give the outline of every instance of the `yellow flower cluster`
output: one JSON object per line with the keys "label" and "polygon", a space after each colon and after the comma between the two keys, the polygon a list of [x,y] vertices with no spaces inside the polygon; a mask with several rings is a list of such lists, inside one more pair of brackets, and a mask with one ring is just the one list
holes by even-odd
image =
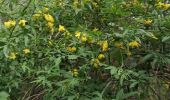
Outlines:
{"label": "yellow flower cluster", "polygon": [[86,34],[86,33],[81,34],[81,32],[77,31],[75,33],[75,37],[79,39],[83,42],[86,42],[88,39],[87,35]]}
{"label": "yellow flower cluster", "polygon": [[69,47],[66,49],[70,52],[76,52],[77,48],[75,47]]}
{"label": "yellow flower cluster", "polygon": [[16,58],[17,53],[13,52],[11,52],[8,57],[8,59],[13,60],[17,59]]}
{"label": "yellow flower cluster", "polygon": [[[15,52],[11,52],[10,54],[9,52],[8,59],[13,60],[15,60],[17,57],[17,53]],[[30,49],[26,48],[24,49],[23,50],[24,54],[29,54],[31,52]]]}
{"label": "yellow flower cluster", "polygon": [[99,67],[99,63],[100,63],[99,59],[92,59],[91,62],[91,66],[92,64],[94,68],[98,68]]}
{"label": "yellow flower cluster", "polygon": [[80,39],[81,33],[82,32],[76,31],[75,34],[75,38],[76,36],[79,40]]}
{"label": "yellow flower cluster", "polygon": [[64,32],[65,31],[65,27],[61,25],[59,25],[58,31],[60,32]]}
{"label": "yellow flower cluster", "polygon": [[39,19],[41,16],[41,14],[39,13],[37,13],[33,15],[33,20]]}
{"label": "yellow flower cluster", "polygon": [[20,26],[24,27],[26,25],[27,21],[25,20],[20,20],[19,23]]}
{"label": "yellow flower cluster", "polygon": [[4,21],[4,25],[6,28],[10,28],[15,26],[16,25],[16,21],[14,20],[10,20],[5,22]]}
{"label": "yellow flower cluster", "polygon": [[146,19],[148,20],[144,20],[144,25],[150,26],[152,24],[152,20],[150,19]]}
{"label": "yellow flower cluster", "polygon": [[47,22],[49,22],[54,23],[54,19],[52,15],[48,14],[44,14],[44,17]]}
{"label": "yellow flower cluster", "polygon": [[48,14],[44,14],[44,17],[47,22],[47,25],[52,33],[54,32],[54,19],[52,15]]}
{"label": "yellow flower cluster", "polygon": [[166,3],[158,2],[157,7],[159,9],[168,10],[170,8],[170,4]]}
{"label": "yellow flower cluster", "polygon": [[79,76],[78,75],[78,71],[75,67],[72,71],[72,75],[75,77]]}
{"label": "yellow flower cluster", "polygon": [[84,33],[81,37],[81,41],[84,42],[88,41],[87,40],[87,35],[85,34]]}
{"label": "yellow flower cluster", "polygon": [[103,42],[102,47],[102,51],[107,51],[108,49],[108,41],[106,40],[104,41]]}
{"label": "yellow flower cluster", "polygon": [[141,44],[136,41],[133,41],[128,44],[128,45],[133,48],[135,47],[139,47],[140,45]]}
{"label": "yellow flower cluster", "polygon": [[30,53],[30,49],[26,48],[22,51],[26,54],[29,54]]}
{"label": "yellow flower cluster", "polygon": [[105,59],[105,55],[103,54],[99,54],[98,57],[99,60],[101,60]]}

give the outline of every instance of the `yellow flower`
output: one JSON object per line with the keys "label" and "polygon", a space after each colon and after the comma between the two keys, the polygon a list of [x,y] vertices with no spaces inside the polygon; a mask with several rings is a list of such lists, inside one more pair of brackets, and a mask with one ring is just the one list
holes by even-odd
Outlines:
{"label": "yellow flower", "polygon": [[54,20],[54,19],[52,15],[48,14],[44,14],[44,17],[47,22],[52,22],[53,24]]}
{"label": "yellow flower", "polygon": [[75,38],[76,36],[79,40],[80,39],[81,33],[82,32],[76,31],[75,34]]}
{"label": "yellow flower", "polygon": [[59,25],[59,27],[58,31],[60,32],[64,32],[65,31],[65,27],[61,25]]}
{"label": "yellow flower", "polygon": [[144,25],[148,25],[148,26],[152,24],[152,20],[150,19],[146,19],[148,20],[144,20]]}
{"label": "yellow flower", "polygon": [[72,75],[75,77],[79,76],[78,75],[78,71],[75,67],[72,71]]}
{"label": "yellow flower", "polygon": [[135,47],[139,47],[140,45],[141,44],[136,41],[133,41],[128,44],[128,45],[133,48]]}
{"label": "yellow flower", "polygon": [[97,45],[102,46],[103,42],[104,41],[99,41],[101,40],[97,41]]}
{"label": "yellow flower", "polygon": [[12,20],[8,20],[10,21],[4,22],[4,24],[6,28],[10,28],[16,25],[16,21]]}
{"label": "yellow flower", "polygon": [[55,23],[49,22],[48,21],[47,25],[50,29],[53,28],[54,24]]}
{"label": "yellow flower", "polygon": [[24,27],[26,25],[27,21],[25,20],[20,20],[19,23],[20,26]]}
{"label": "yellow flower", "polygon": [[8,57],[9,59],[14,60],[16,59],[16,54],[18,53],[13,52],[12,51]]}
{"label": "yellow flower", "polygon": [[99,54],[98,57],[99,60],[101,60],[105,59],[105,55],[103,54]]}
{"label": "yellow flower", "polygon": [[34,20],[39,19],[41,16],[41,14],[37,13],[38,14],[34,14],[33,17]]}
{"label": "yellow flower", "polygon": [[30,49],[26,48],[22,51],[26,54],[30,53]]}
{"label": "yellow flower", "polygon": [[75,47],[69,47],[66,49],[70,52],[76,52],[77,48]]}
{"label": "yellow flower", "polygon": [[97,59],[92,59],[91,62],[91,66],[92,64],[94,68],[98,68],[99,66],[100,61]]}
{"label": "yellow flower", "polygon": [[164,4],[165,3],[159,2],[158,1],[157,8],[162,8]]}
{"label": "yellow flower", "polygon": [[166,10],[170,8],[170,4],[159,2],[158,1],[157,8],[160,9]]}
{"label": "yellow flower", "polygon": [[38,10],[37,13],[42,14],[42,11],[40,10]]}
{"label": "yellow flower", "polygon": [[102,49],[103,51],[107,51],[108,49],[108,41],[106,39],[104,42],[103,40]]}
{"label": "yellow flower", "polygon": [[162,10],[166,10],[170,8],[170,4],[166,4],[168,3],[164,4],[162,8],[164,9]]}
{"label": "yellow flower", "polygon": [[87,41],[87,37],[86,34],[83,34],[81,38],[82,43],[83,42],[86,42]]}

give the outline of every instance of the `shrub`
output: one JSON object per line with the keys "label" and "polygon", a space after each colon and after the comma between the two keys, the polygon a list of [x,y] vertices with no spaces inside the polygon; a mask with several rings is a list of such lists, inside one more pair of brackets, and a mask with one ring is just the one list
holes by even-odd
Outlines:
{"label": "shrub", "polygon": [[92,0],[25,0],[20,1],[18,0],[5,0],[0,2],[1,7],[0,12],[1,16],[0,39],[0,91],[5,91],[5,98],[13,100],[19,99],[24,100],[66,100],[96,100],[100,100],[147,99],[169,100],[168,99],[170,80],[169,76],[170,56],[169,48],[170,38],[169,34],[170,30],[169,25],[170,19],[169,12],[170,4],[159,0]]}

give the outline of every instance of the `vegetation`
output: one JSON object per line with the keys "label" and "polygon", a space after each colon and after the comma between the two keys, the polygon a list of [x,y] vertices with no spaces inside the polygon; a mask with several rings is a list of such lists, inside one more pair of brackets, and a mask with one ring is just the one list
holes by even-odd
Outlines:
{"label": "vegetation", "polygon": [[0,85],[0,100],[169,100],[170,90],[170,9],[170,3],[166,0],[0,0]]}

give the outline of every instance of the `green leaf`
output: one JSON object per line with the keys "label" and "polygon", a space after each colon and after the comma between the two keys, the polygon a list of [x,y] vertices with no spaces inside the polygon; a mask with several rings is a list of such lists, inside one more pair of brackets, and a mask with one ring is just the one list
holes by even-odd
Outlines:
{"label": "green leaf", "polygon": [[61,57],[58,57],[55,61],[55,66],[59,66],[59,65],[61,62]]}
{"label": "green leaf", "polygon": [[163,36],[162,42],[166,42],[170,40],[170,36],[165,36],[164,38]]}
{"label": "green leaf", "polygon": [[0,47],[4,46],[6,43],[4,41],[0,41]]}
{"label": "green leaf", "polygon": [[7,45],[5,45],[3,49],[3,52],[6,57],[8,57],[8,55],[9,51]]}
{"label": "green leaf", "polygon": [[73,60],[78,58],[78,56],[76,55],[68,55],[68,59],[69,59]]}
{"label": "green leaf", "polygon": [[152,58],[153,58],[154,55],[152,54],[148,54],[142,58],[139,63],[139,64],[144,63],[148,60]]}
{"label": "green leaf", "polygon": [[111,66],[104,69],[110,69],[110,74],[113,75],[117,74],[118,69],[116,68],[117,67]]}
{"label": "green leaf", "polygon": [[124,100],[122,99],[124,94],[124,92],[122,88],[121,91],[120,89],[116,95],[116,100]]}
{"label": "green leaf", "polygon": [[2,91],[1,93],[0,91],[0,100],[8,100],[9,94],[6,92]]}
{"label": "green leaf", "polygon": [[125,94],[124,93],[123,100],[128,98],[137,94],[139,92],[134,91],[136,92],[132,92]]}

